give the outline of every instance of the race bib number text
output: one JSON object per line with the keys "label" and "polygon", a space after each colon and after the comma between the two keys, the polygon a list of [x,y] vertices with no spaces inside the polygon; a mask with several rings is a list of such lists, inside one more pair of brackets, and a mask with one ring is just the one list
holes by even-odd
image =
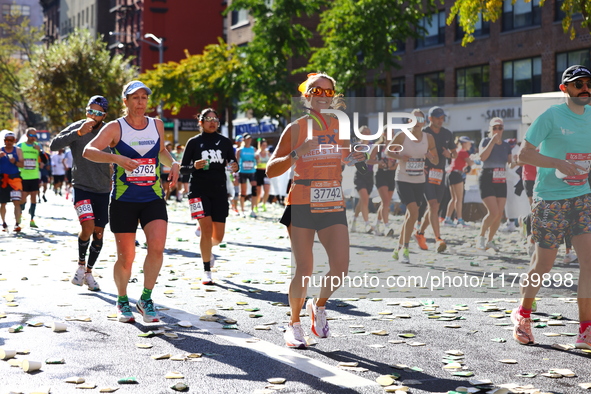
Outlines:
{"label": "race bib number text", "polygon": [[494,168],[493,171],[493,175],[492,182],[495,183],[506,183],[506,177],[505,168]]}
{"label": "race bib number text", "polygon": [[32,170],[36,169],[37,161],[36,159],[24,159],[24,169],[28,170]]}
{"label": "race bib number text", "polygon": [[436,169],[434,168],[429,170],[429,177],[428,182],[432,184],[439,185],[442,183],[443,177],[443,170],[441,169]]}
{"label": "race bib number text", "polygon": [[424,168],[425,162],[424,158],[409,158],[407,162],[406,163],[406,171],[407,175],[412,176],[417,176],[424,175]]}
{"label": "race bib number text", "polygon": [[91,200],[87,199],[83,200],[81,200],[76,203],[75,206],[76,211],[80,222],[83,222],[89,220],[94,220],[95,218],[93,210],[91,203]]}
{"label": "race bib number text", "polygon": [[567,153],[566,160],[587,170],[579,170],[580,173],[577,175],[564,177],[563,180],[566,183],[572,186],[577,186],[584,185],[588,179],[588,175],[591,163],[591,154],[587,153]]}
{"label": "race bib number text", "polygon": [[134,183],[140,186],[150,186],[154,184],[157,178],[156,173],[156,158],[140,158],[138,159],[133,159],[139,164],[137,168],[132,171],[125,170],[128,182]]}
{"label": "race bib number text", "polygon": [[312,181],[310,189],[310,205],[312,213],[316,213],[339,212],[344,210],[344,201],[342,189],[339,181]]}
{"label": "race bib number text", "polygon": [[200,198],[193,198],[189,200],[191,216],[192,219],[201,219],[205,217],[203,206],[202,202]]}
{"label": "race bib number text", "polygon": [[245,170],[251,170],[255,168],[255,162],[251,161],[246,161],[242,162],[242,169]]}

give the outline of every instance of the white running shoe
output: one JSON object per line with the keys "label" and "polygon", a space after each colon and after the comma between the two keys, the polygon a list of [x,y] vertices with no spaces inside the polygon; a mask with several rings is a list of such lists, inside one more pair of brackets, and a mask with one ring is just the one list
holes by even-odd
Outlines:
{"label": "white running shoe", "polygon": [[357,226],[357,222],[355,218],[354,217],[351,223],[350,229],[350,233],[356,233],[358,231]]}
{"label": "white running shoe", "polygon": [[499,229],[499,231],[504,232],[512,232],[517,230],[515,223],[512,221],[508,221],[503,227]]}
{"label": "white running shoe", "polygon": [[297,322],[297,323],[290,324],[288,325],[284,334],[284,338],[286,343],[286,346],[289,347],[301,349],[306,349],[307,345],[302,327],[301,328],[301,323]]}
{"label": "white running shoe", "polygon": [[94,278],[92,274],[92,272],[86,272],[84,276],[84,284],[87,285],[89,290],[92,291],[100,291],[100,287]]}
{"label": "white running shoe", "polygon": [[149,323],[159,323],[160,319],[157,313],[156,313],[154,305],[152,299],[144,300],[140,299],[136,304],[136,308],[143,317],[144,322]]}
{"label": "white running shoe", "polygon": [[309,299],[306,304],[306,309],[311,319],[311,332],[316,336],[322,338],[328,338],[330,335],[330,331],[326,315],[325,307],[317,307],[315,299]]}
{"label": "white running shoe", "polygon": [[381,221],[377,221],[374,227],[375,231],[375,235],[382,236],[384,235],[384,225]]}
{"label": "white running shoe", "polygon": [[410,264],[409,248],[401,248],[399,252],[399,257],[398,261],[401,263],[408,264]]}
{"label": "white running shoe", "polygon": [[386,231],[384,233],[385,236],[390,237],[394,237],[394,233],[395,234],[393,226],[389,225],[391,226],[387,226]]}
{"label": "white running shoe", "polygon": [[117,314],[118,320],[119,322],[128,323],[134,323],[135,321],[129,302],[121,302],[117,301],[116,303],[117,309]]}
{"label": "white running shoe", "polygon": [[562,262],[564,264],[569,264],[573,262],[577,261],[578,258],[574,250],[571,250],[569,253],[565,254],[565,256]]}
{"label": "white running shoe", "polygon": [[477,249],[484,251],[486,250],[486,248],[487,242],[485,237],[478,236],[476,239],[476,245]]}
{"label": "white running shoe", "polygon": [[86,271],[85,265],[79,265],[79,266],[73,277],[71,281],[71,283],[78,286],[82,286],[84,284],[84,280]]}
{"label": "white running shoe", "polygon": [[456,227],[456,225],[453,220],[449,218],[445,218],[442,224],[444,225],[442,226],[452,227]]}
{"label": "white running shoe", "polygon": [[202,284],[205,285],[212,285],[214,284],[211,271],[204,271],[204,275],[202,279]]}
{"label": "white running shoe", "polygon": [[499,252],[500,250],[500,248],[493,242],[495,241],[489,241],[486,245],[486,249],[492,249],[496,252]]}

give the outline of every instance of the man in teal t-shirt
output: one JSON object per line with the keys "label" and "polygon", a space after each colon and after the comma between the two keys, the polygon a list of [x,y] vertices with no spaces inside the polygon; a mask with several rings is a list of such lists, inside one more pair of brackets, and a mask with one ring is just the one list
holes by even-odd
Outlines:
{"label": "man in teal t-shirt", "polygon": [[[549,274],[557,255],[558,246],[566,240],[571,240],[579,259],[581,270],[578,283],[579,333],[576,343],[576,348],[591,349],[591,277],[587,276],[591,265],[591,191],[588,180],[588,176],[591,160],[591,104],[591,69],[577,65],[565,69],[560,90],[566,94],[566,103],[552,106],[536,119],[527,131],[519,156],[519,161],[539,167],[534,190],[534,200],[532,215],[532,233],[536,246],[527,276],[521,275],[520,280],[522,297],[521,304],[510,316],[514,325],[513,336],[520,344],[534,344],[530,315],[535,297],[543,280],[547,282],[554,277]],[[561,283],[569,287],[574,285],[573,281],[561,276]]]}

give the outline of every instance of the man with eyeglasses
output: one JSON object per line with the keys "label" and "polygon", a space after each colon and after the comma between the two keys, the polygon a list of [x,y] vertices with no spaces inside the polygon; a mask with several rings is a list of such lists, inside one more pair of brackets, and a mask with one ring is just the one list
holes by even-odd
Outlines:
{"label": "man with eyeglasses", "polygon": [[26,205],[27,197],[31,196],[30,201],[31,201],[29,210],[30,218],[30,228],[38,228],[34,220],[36,211],[37,199],[39,193],[41,176],[40,171],[47,163],[42,162],[41,148],[37,141],[37,130],[32,127],[26,129],[27,140],[18,144],[17,147],[21,149],[23,156],[23,166],[20,170],[23,186],[23,193],[21,201],[21,211],[24,211]]}
{"label": "man with eyeglasses", "polygon": [[[90,98],[86,108],[86,117],[71,124],[59,133],[52,141],[50,146],[51,150],[59,150],[69,146],[72,153],[73,162],[72,171],[72,183],[74,190],[74,204],[81,226],[78,238],[78,268],[71,282],[78,286],[87,285],[89,290],[99,292],[100,288],[92,274],[92,270],[97,260],[103,245],[104,228],[108,222],[109,194],[111,187],[111,171],[110,164],[92,162],[82,157],[84,147],[96,136],[103,125],[108,109],[108,102],[106,98],[97,95]],[[90,246],[90,250],[87,263],[86,255]],[[105,148],[105,152],[110,152],[109,148]]]}
{"label": "man with eyeglasses", "polygon": [[23,156],[21,150],[15,146],[16,136],[13,132],[8,132],[4,134],[4,145],[0,149],[0,213],[2,221],[2,231],[8,232],[8,226],[6,222],[6,204],[10,202],[14,203],[14,211],[15,223],[14,232],[21,232],[20,226],[21,214],[20,202],[22,194],[22,181],[19,170],[23,165]]}
{"label": "man with eyeglasses", "polygon": [[445,167],[447,163],[447,159],[452,159],[457,156],[456,149],[457,147],[454,141],[453,134],[449,129],[443,127],[446,115],[442,108],[436,106],[429,109],[429,125],[423,128],[423,132],[430,134],[434,137],[438,156],[440,159],[438,164],[433,164],[427,159],[425,163],[425,170],[427,173],[427,180],[425,184],[424,194],[428,205],[427,210],[424,215],[420,230],[416,232],[414,236],[420,248],[424,250],[428,249],[424,233],[430,223],[436,239],[436,249],[437,253],[441,253],[445,251],[447,246],[440,233],[439,208],[447,187],[445,179]]}
{"label": "man with eyeglasses", "polygon": [[527,276],[523,275],[520,282],[522,299],[520,306],[512,311],[511,318],[514,325],[513,338],[521,344],[534,344],[531,328],[531,318],[532,306],[542,280],[548,277],[557,255],[558,247],[565,240],[570,238],[579,258],[580,272],[578,283],[579,333],[575,346],[582,349],[591,349],[591,278],[589,273],[591,265],[591,190],[588,179],[589,167],[591,160],[591,107],[591,70],[581,65],[575,65],[566,69],[563,74],[560,89],[566,96],[566,103],[551,106],[534,121],[526,133],[519,156],[519,161],[539,167],[534,190],[534,200],[531,225],[535,249]]}

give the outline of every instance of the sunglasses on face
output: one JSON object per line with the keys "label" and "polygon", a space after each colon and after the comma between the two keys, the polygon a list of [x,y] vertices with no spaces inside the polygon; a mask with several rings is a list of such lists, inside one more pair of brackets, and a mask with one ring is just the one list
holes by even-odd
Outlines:
{"label": "sunglasses on face", "polygon": [[102,116],[106,115],[106,112],[104,112],[97,110],[91,109],[87,109],[86,112],[87,114],[97,116]]}
{"label": "sunglasses on face", "polygon": [[5,142],[15,142],[15,139],[4,139]]}
{"label": "sunglasses on face", "polygon": [[504,126],[500,125],[498,126],[493,126],[493,130],[503,130],[504,128]]}
{"label": "sunglasses on face", "polygon": [[575,87],[577,89],[582,89],[585,84],[590,91],[591,89],[591,81],[587,81],[585,82],[577,80],[572,83]]}
{"label": "sunglasses on face", "polygon": [[219,121],[219,119],[215,117],[205,117],[204,116],[203,121],[207,122],[211,122],[218,123]]}
{"label": "sunglasses on face", "polygon": [[27,136],[33,138],[37,138],[37,135],[35,134],[27,134]]}
{"label": "sunglasses on face", "polygon": [[320,87],[310,87],[308,91],[311,94],[315,96],[320,96],[324,93],[326,97],[334,97],[335,93],[334,89],[324,89]]}
{"label": "sunglasses on face", "polygon": [[416,116],[417,123],[423,123],[425,122],[425,118],[421,116]]}

